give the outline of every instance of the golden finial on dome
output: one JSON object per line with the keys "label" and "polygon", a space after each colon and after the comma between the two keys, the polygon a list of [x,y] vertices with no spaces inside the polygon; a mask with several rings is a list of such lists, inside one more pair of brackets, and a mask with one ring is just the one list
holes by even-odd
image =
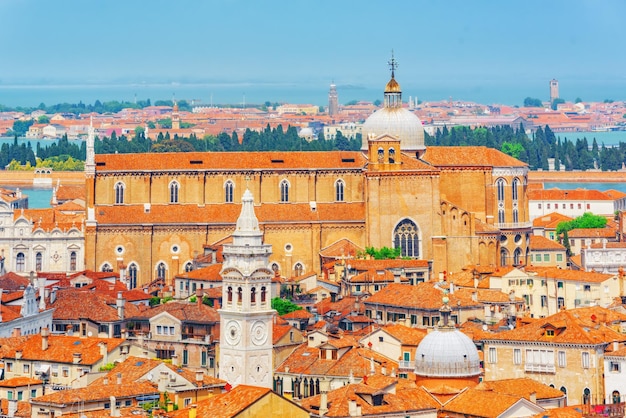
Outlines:
{"label": "golden finial on dome", "polygon": [[395,71],[398,67],[398,63],[395,59],[394,54],[392,49],[392,55],[391,59],[388,63],[390,67],[391,71],[391,80],[387,84],[385,89],[385,93],[400,93],[401,89],[399,83],[395,79]]}

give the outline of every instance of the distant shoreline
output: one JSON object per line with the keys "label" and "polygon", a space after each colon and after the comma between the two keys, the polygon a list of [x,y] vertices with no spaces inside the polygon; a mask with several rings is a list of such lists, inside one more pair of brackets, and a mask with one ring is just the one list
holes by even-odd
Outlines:
{"label": "distant shoreline", "polygon": [[608,171],[604,172],[598,171],[561,171],[557,172],[551,171],[530,171],[528,177],[529,183],[561,183],[570,182],[593,183],[617,183],[626,182],[626,171]]}

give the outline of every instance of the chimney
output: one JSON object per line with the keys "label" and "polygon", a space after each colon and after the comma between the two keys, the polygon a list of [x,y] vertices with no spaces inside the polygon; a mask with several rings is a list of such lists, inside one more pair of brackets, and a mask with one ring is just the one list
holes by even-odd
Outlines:
{"label": "chimney", "polygon": [[204,381],[204,372],[203,370],[199,370],[197,371],[196,372],[196,381],[198,385],[198,386],[202,386]]}
{"label": "chimney", "polygon": [[80,353],[73,353],[73,364],[77,364],[81,362],[82,358],[82,354]]}
{"label": "chimney", "polygon": [[108,376],[105,376],[103,379],[103,385],[107,385],[109,384],[109,380]]}
{"label": "chimney", "polygon": [[116,305],[117,309],[118,316],[120,320],[124,320],[125,318],[125,301],[123,298],[121,290],[117,295]]}
{"label": "chimney", "polygon": [[55,303],[56,299],[56,293],[58,289],[58,288],[56,285],[55,288],[54,286],[50,295],[50,303],[53,304]]}
{"label": "chimney", "polygon": [[15,355],[15,359],[18,360],[22,358],[22,350],[16,350]]}
{"label": "chimney", "polygon": [[196,404],[192,404],[189,410],[188,418],[196,418],[197,416],[197,408]]}
{"label": "chimney", "polygon": [[613,346],[613,350],[614,352],[619,350],[619,341],[613,341],[612,346]]}
{"label": "chimney", "polygon": [[199,288],[197,291],[196,289],[196,293],[197,305],[200,309],[203,303],[203,293]]}
{"label": "chimney", "polygon": [[30,271],[29,276],[30,285],[34,287],[35,287],[35,273],[34,271]]}
{"label": "chimney", "polygon": [[451,282],[450,281],[449,288],[449,293],[452,294],[454,293],[454,284]]}
{"label": "chimney", "polygon": [[475,290],[473,291],[472,292],[471,297],[474,302],[477,302],[478,300],[477,291]]}
{"label": "chimney", "polygon": [[121,416],[120,412],[117,408],[116,401],[116,397],[114,396],[110,396],[110,416],[113,417],[119,417]]}
{"label": "chimney", "polygon": [[538,403],[537,402],[537,394],[536,392],[532,392],[531,394],[530,392],[530,401],[534,404]]}
{"label": "chimney", "polygon": [[220,308],[220,303],[218,299],[215,300],[213,305],[214,309],[219,310]]}
{"label": "chimney", "polygon": [[46,279],[44,278],[39,278],[37,279],[38,283],[39,297],[40,298],[39,305],[39,310],[42,311],[46,309],[45,300],[45,287]]}
{"label": "chimney", "polygon": [[108,362],[108,351],[107,342],[106,342],[102,341],[104,342],[99,343],[100,352],[100,356],[102,357],[103,364],[105,364],[105,366]]}
{"label": "chimney", "polygon": [[348,403],[348,415],[351,417],[360,417],[361,415],[361,407],[356,404],[358,403],[354,400],[349,400]]}
{"label": "chimney", "polygon": [[121,385],[122,383],[122,373],[117,373],[116,378],[116,383],[117,385]]}
{"label": "chimney", "polygon": [[18,408],[17,404],[17,400],[15,399],[13,399],[8,401],[8,417],[14,418]]}
{"label": "chimney", "polygon": [[42,347],[42,351],[46,351],[48,349],[49,345],[49,331],[47,327],[45,327],[41,329]]}
{"label": "chimney", "polygon": [[167,371],[161,371],[160,374],[158,382],[158,391],[162,393],[166,391],[167,386],[169,379],[169,372]]}
{"label": "chimney", "polygon": [[327,413],[329,409],[328,406],[328,393],[330,386],[330,382],[324,377],[320,382],[320,402],[319,415],[322,416]]}

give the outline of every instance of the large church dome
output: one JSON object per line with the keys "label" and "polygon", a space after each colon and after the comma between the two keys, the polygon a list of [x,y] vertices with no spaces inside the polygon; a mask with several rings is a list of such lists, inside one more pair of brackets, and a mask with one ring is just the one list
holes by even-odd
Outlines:
{"label": "large church dome", "polygon": [[436,329],[426,335],[417,348],[415,358],[415,372],[417,375],[430,377],[467,377],[479,375],[481,372],[478,352],[472,340],[460,331],[451,327],[443,327],[440,329]]}
{"label": "large church dome", "polygon": [[377,137],[381,135],[386,134],[396,137],[400,140],[400,147],[402,151],[421,151],[425,150],[424,139],[424,130],[421,122],[415,114],[402,107],[401,88],[399,84],[395,79],[394,72],[396,65],[395,61],[393,57],[390,63],[392,70],[391,80],[387,83],[384,94],[384,107],[378,110],[368,117],[362,127],[362,150],[368,150],[368,140],[370,136]]}

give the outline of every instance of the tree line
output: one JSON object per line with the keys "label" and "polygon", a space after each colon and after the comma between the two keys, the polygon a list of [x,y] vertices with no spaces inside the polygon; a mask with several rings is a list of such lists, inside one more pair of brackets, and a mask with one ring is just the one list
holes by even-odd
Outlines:
{"label": "tree line", "polygon": [[528,164],[531,170],[549,170],[548,159],[554,159],[554,169],[567,171],[578,170],[599,169],[603,171],[612,171],[621,169],[623,164],[626,160],[626,143],[622,142],[614,147],[599,146],[594,137],[591,148],[586,138],[579,138],[574,142],[565,138],[557,137],[549,126],[539,127],[530,138],[526,133],[521,123],[517,129],[510,126],[499,126],[488,128],[482,127],[472,128],[464,126],[438,129],[434,136],[426,135],[425,139],[426,145],[460,146],[479,145],[497,149]]}

